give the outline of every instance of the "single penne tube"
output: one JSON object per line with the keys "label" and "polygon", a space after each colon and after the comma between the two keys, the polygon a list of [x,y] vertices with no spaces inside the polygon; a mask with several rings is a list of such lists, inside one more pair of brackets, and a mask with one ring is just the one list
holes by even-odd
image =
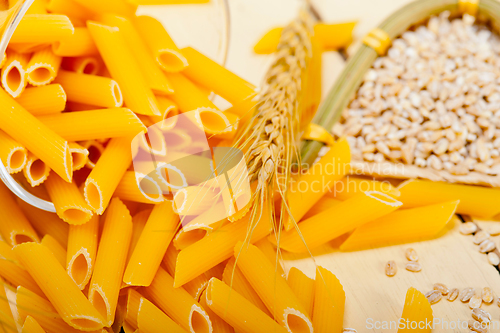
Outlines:
{"label": "single penne tube", "polygon": [[175,268],[175,287],[181,286],[227,259],[233,256],[234,252],[234,247],[238,242],[246,239],[247,234],[251,234],[250,242],[254,243],[260,240],[269,234],[271,228],[268,211],[265,209],[255,211],[256,215],[248,214],[242,219],[226,225],[199,241],[193,244],[180,252],[177,260],[177,264]]}
{"label": "single penne tube", "polygon": [[155,124],[159,122],[163,122],[162,125],[160,126],[162,130],[168,130],[174,127],[177,122],[172,120],[164,122],[165,119],[170,118],[175,116],[179,113],[177,104],[167,97],[163,96],[156,96],[158,104],[161,114],[160,116],[151,116],[149,117],[152,123]]}
{"label": "single penne tube", "polygon": [[166,156],[167,152],[167,143],[164,136],[162,130],[157,126],[151,126],[147,128],[147,132],[140,133],[137,138],[139,147],[151,155],[157,156]]}
{"label": "single penne tube", "polygon": [[44,14],[32,14],[30,15],[25,15],[20,22],[11,38],[10,43],[37,43],[41,44],[43,43],[47,44],[55,42],[67,37],[70,37],[74,32],[74,28],[68,17],[64,15]]}
{"label": "single penne tube", "polygon": [[280,333],[289,332],[275,321],[238,293],[224,283],[214,277],[210,281],[206,291],[206,302],[209,308],[230,325],[238,332],[243,333],[250,333],[273,332]]}
{"label": "single penne tube", "polygon": [[301,124],[309,124],[314,116],[322,98],[322,53],[323,51],[320,44],[319,44],[317,36],[313,35],[311,38],[311,48],[312,56],[309,62],[304,84],[304,96],[299,107],[301,110],[301,114],[300,118]]}
{"label": "single penne tube", "polygon": [[183,216],[181,220],[183,227],[176,235],[173,241],[174,246],[178,249],[182,250],[199,241],[212,232],[216,231],[229,222],[226,218],[226,210],[222,201],[218,203],[218,204],[201,214],[192,219],[185,218],[191,216]]}
{"label": "single penne tube", "polygon": [[47,164],[34,155],[28,151],[27,160],[23,170],[24,175],[29,184],[33,187],[37,186],[45,182],[48,177],[50,173],[50,169]]}
{"label": "single penne tube", "polygon": [[66,257],[66,249],[62,247],[63,246],[56,241],[51,235],[46,235],[41,239],[41,244],[47,247],[52,253],[56,258],[61,265],[61,266],[65,267]]}
{"label": "single penne tube", "polygon": [[213,188],[209,185],[201,184],[198,186],[189,186],[181,189],[173,195],[173,205],[179,215],[199,215],[205,212],[211,208],[217,200],[218,192],[218,188]]}
{"label": "single penne tube", "polygon": [[28,63],[32,54],[26,53],[22,54],[14,51],[8,50],[5,57],[5,63],[2,67],[1,74],[1,81],[2,85],[7,93],[14,97],[20,96],[25,89],[28,82],[27,79],[27,73]]}
{"label": "single penne tube", "polygon": [[180,72],[188,66],[188,62],[174,42],[162,24],[154,18],[149,16],[139,16],[134,19],[135,27],[146,44],[152,53],[158,65],[164,70],[168,72]]}
{"label": "single penne tube", "polygon": [[340,247],[341,251],[350,251],[390,245],[415,242],[433,238],[443,229],[453,216],[459,204],[459,200],[443,203],[407,209],[398,210],[361,226],[354,231]]}
{"label": "single penne tube", "polygon": [[110,326],[113,322],[117,305],[121,282],[123,275],[127,253],[130,243],[132,232],[132,219],[126,207],[118,198],[114,198],[107,210],[94,268],[93,274],[90,283],[88,297],[90,301],[104,319],[105,326]]}
{"label": "single penne tube", "polygon": [[95,56],[82,56],[84,57],[79,57],[65,58],[62,63],[62,68],[81,74],[96,75],[100,72],[103,66],[102,60]]}
{"label": "single penne tube", "polygon": [[121,89],[125,103],[130,108],[136,113],[146,115],[161,115],[155,97],[147,84],[142,72],[140,70],[134,57],[126,43],[123,34],[115,27],[111,27],[90,21],[87,23],[88,28],[107,67],[112,76],[118,83]]}
{"label": "single penne tube", "polygon": [[152,204],[160,203],[164,201],[163,193],[159,185],[152,177],[133,171],[127,171],[120,181],[113,195],[123,200]]}
{"label": "single penne tube", "polygon": [[[210,308],[207,303],[206,296],[206,291],[205,289],[201,295],[199,302],[208,315],[212,323],[213,330],[214,332],[229,333],[234,333],[234,328],[230,325],[227,323],[214,312]],[[207,282],[207,287],[208,285],[208,280]]]}
{"label": "single penne tube", "polygon": [[168,247],[179,227],[179,217],[174,213],[171,202],[166,202],[155,205],[140,236],[128,263],[122,281],[128,285],[137,286],[149,286],[151,283]]}
{"label": "single penne tube", "polygon": [[[387,195],[376,191],[367,191],[359,194],[352,198],[342,202],[342,203],[297,224],[297,230],[293,229],[281,234],[279,245],[280,248],[290,252],[305,252],[321,245],[335,238],[360,226],[390,213],[400,207],[402,203]],[[276,237],[270,237],[271,241],[276,245]],[[334,221],[330,218],[334,216]]]}
{"label": "single penne tube", "polygon": [[101,156],[105,149],[105,148],[102,143],[101,143],[96,140],[86,140],[88,141],[80,142],[81,145],[89,151],[88,158],[88,159],[85,166],[90,169],[94,169],[95,165]]}
{"label": "single penne tube", "polygon": [[61,63],[62,59],[60,56],[53,54],[51,47],[47,47],[35,52],[34,52],[27,66],[27,80],[31,85],[35,86],[39,86],[46,85],[52,82],[55,78],[58,73]]}
{"label": "single penne tube", "polygon": [[313,311],[314,297],[315,285],[315,281],[307,276],[300,270],[292,266],[288,273],[287,282],[291,289],[295,294],[306,310],[310,318],[313,318],[314,323]]}
{"label": "single penne tube", "polygon": [[[0,111],[0,128],[38,157],[66,181],[71,181],[72,177],[72,162],[69,150],[68,142],[55,133],[44,125],[20,105],[4,91],[0,88],[0,104],[4,106]],[[36,135],[26,135],[26,133],[36,133]]]}
{"label": "single penne tube", "polygon": [[117,82],[111,79],[94,75],[81,74],[73,72],[61,70],[56,78],[55,83],[60,83],[66,92],[68,101],[93,105],[101,107],[121,107],[123,103],[123,96]]}
{"label": "single penne tube", "polygon": [[209,135],[213,135],[218,138],[225,139],[229,139],[233,138],[237,131],[239,118],[235,115],[231,113],[226,111],[222,112],[216,109],[206,108],[199,108],[195,111],[197,111],[202,122],[205,133]]}
{"label": "single penne tube", "polygon": [[[69,225],[63,221],[54,213],[47,212],[39,209],[19,199],[18,198],[17,203],[34,229],[36,230],[37,234],[43,237],[48,234],[52,236],[64,247],[68,247],[68,241]],[[48,195],[47,198],[49,201]]]}
{"label": "single penne tube", "polygon": [[64,110],[66,106],[67,96],[61,85],[57,84],[50,84],[45,86],[35,87],[28,87],[16,100],[18,103],[34,116],[39,116],[57,113],[59,113]]}
{"label": "single penne tube", "polygon": [[137,7],[128,3],[124,0],[109,0],[105,1],[93,0],[74,0],[74,1],[88,9],[95,12],[100,13],[114,13],[118,15],[124,16],[126,17],[133,16],[136,11]]}
{"label": "single penne tube", "polygon": [[75,27],[74,34],[69,37],[60,40],[52,44],[52,50],[54,54],[58,56],[69,57],[76,57],[94,55],[98,54],[98,51],[92,38],[86,27]]}
{"label": "single penne tube", "polygon": [[240,269],[236,264],[235,258],[233,256],[228,262],[225,267],[222,277],[222,281],[229,286],[236,292],[242,296],[250,302],[265,314],[272,318],[272,315],[269,311],[266,306],[257,293],[250,284]]}
{"label": "single penne tube", "polygon": [[99,217],[98,215],[94,215],[87,223],[80,225],[71,225],[69,231],[67,253],[65,260],[65,266],[68,274],[81,290],[83,290],[90,280],[95,264],[98,243]]}
{"label": "single penne tube", "polygon": [[127,317],[132,323],[136,323],[135,327],[137,327],[142,333],[157,333],[159,328],[160,328],[166,332],[173,333],[187,333],[187,331],[182,328],[151,302],[142,296],[136,291],[132,289],[128,289],[127,310]]}
{"label": "single penne tube", "polygon": [[152,210],[151,209],[147,209],[139,212],[134,215],[132,219],[132,234],[129,248],[127,256],[126,263],[128,263],[131,257],[144,228]]}
{"label": "single penne tube", "polygon": [[279,254],[271,243],[270,241],[265,238],[253,244],[268,258],[268,259],[275,267],[276,272],[285,278],[286,278],[286,274],[284,273],[283,266],[283,261],[280,254]]}
{"label": "single penne tube", "polygon": [[267,31],[258,41],[254,46],[253,49],[256,54],[270,54],[276,51],[280,40],[283,29],[282,27],[276,27]]}
{"label": "single penne tube", "polygon": [[88,160],[89,151],[85,148],[79,144],[75,142],[69,142],[69,149],[72,156],[73,164],[73,171],[75,171],[83,168],[86,164]]}
{"label": "single penne tube", "polygon": [[331,197],[344,201],[352,197],[361,192],[372,191],[376,191],[387,194],[397,199],[400,195],[400,191],[389,182],[387,181],[379,181],[374,179],[364,178],[352,176],[347,176],[336,182],[334,186],[331,191],[326,194]]}
{"label": "single penne tube", "polygon": [[182,53],[186,58],[189,64],[182,73],[193,82],[197,84],[208,88],[234,105],[234,104],[243,100],[255,93],[255,87],[250,83],[244,80],[199,52],[191,47],[181,49]]}
{"label": "single penne tube", "polygon": [[327,193],[333,188],[334,184],[348,173],[350,169],[350,149],[347,140],[341,139],[333,145],[330,149],[318,162],[311,165],[308,170],[297,178],[293,180],[289,187],[289,192],[287,196],[287,205],[286,209],[288,213],[284,221],[284,226],[287,231],[293,229],[306,213],[312,207]]}
{"label": "single penne tube", "polygon": [[103,109],[84,111],[67,112],[65,113],[42,116],[38,117],[38,120],[59,135],[68,140],[73,141],[78,141],[129,136],[133,136],[146,131],[146,128],[139,119],[130,109],[122,108],[113,108],[111,109]]}
{"label": "single penne tube", "polygon": [[47,44],[33,43],[9,43],[9,49],[16,52],[26,54],[30,54],[32,53],[40,50],[47,46]]}
{"label": "single penne tube", "polygon": [[132,159],[130,149],[131,137],[116,138],[111,140],[92,170],[85,182],[84,189],[84,195],[87,202],[96,214],[102,215],[108,205],[115,190],[130,164]]}
{"label": "single penne tube", "polygon": [[167,77],[172,86],[174,93],[169,96],[178,106],[181,112],[186,112],[198,109],[204,107],[204,108],[217,109],[217,108],[209,98],[192,82],[181,73],[168,73]]}
{"label": "single penne tube", "polygon": [[150,286],[143,289],[146,296],[152,301],[171,318],[185,330],[194,333],[212,333],[213,330],[211,322],[207,314],[199,304],[192,297],[187,291],[182,288],[174,288],[173,283],[173,279],[164,269],[160,267],[157,272]]}
{"label": "single penne tube", "polygon": [[34,0],[31,5],[26,12],[26,14],[47,14],[47,11],[45,7],[45,1],[43,0]]}
{"label": "single penne tube", "polygon": [[234,254],[236,260],[236,264],[240,269],[278,323],[282,326],[289,332],[313,332],[313,328],[312,323],[307,311],[288,285],[283,277],[276,272],[275,267],[257,247],[251,244],[246,244],[239,242],[235,245]]}
{"label": "single penne tube", "polygon": [[26,164],[27,160],[27,152],[25,148],[20,144],[4,132],[0,130],[0,159],[6,168],[9,173],[12,174],[22,171]]}
{"label": "single penne tube", "polygon": [[101,329],[104,325],[103,319],[99,313],[79,289],[63,268],[49,249],[40,244],[30,242],[14,246],[14,251],[23,265],[37,283],[44,293],[47,298],[65,322],[74,328],[86,330],[94,330]]}
{"label": "single penne tube", "polygon": [[26,217],[25,216],[22,211],[16,203],[9,189],[2,183],[0,183],[0,210],[2,213],[0,216],[0,233],[4,240],[5,240],[12,246],[26,242],[39,242],[40,240],[37,234]]}
{"label": "single penne tube", "polygon": [[[5,333],[18,333],[17,327],[13,315],[12,311],[10,307],[10,301],[7,297],[5,290],[4,280],[0,277],[0,320],[2,328]],[[34,331],[34,333],[39,333],[35,331]]]}
{"label": "single penne tube", "polygon": [[45,333],[45,331],[40,325],[33,317],[28,315],[26,318],[22,327],[21,333]]}
{"label": "single penne tube", "polygon": [[[401,317],[399,322],[408,323],[424,323],[433,322],[433,311],[430,303],[423,293],[412,287],[410,287],[407,291],[404,305]],[[415,330],[411,329],[411,327],[406,326],[398,329],[398,333],[410,332]],[[428,328],[420,329],[421,332],[430,333],[432,329]]]}
{"label": "single penne tube", "polygon": [[46,9],[52,13],[56,13],[68,16],[72,18],[77,18],[83,20],[88,20],[93,18],[96,14],[94,11],[83,6],[72,0],[48,0],[46,4]]}
{"label": "single penne tube", "polygon": [[45,298],[36,294],[29,290],[21,286],[17,288],[16,297],[16,303],[20,320],[21,322],[25,320],[30,316],[34,318],[42,327],[42,328],[48,332],[61,333],[77,333],[81,331],[72,327],[65,322],[57,312],[53,305]]}
{"label": "single penne tube", "polygon": [[342,332],[343,328],[343,323],[345,303],[345,293],[342,285],[336,276],[326,269],[322,267],[318,266],[316,270],[316,278],[314,282],[314,299],[313,324],[316,332],[321,333]]}
{"label": "single penne tube", "polygon": [[45,186],[50,197],[55,206],[57,215],[64,221],[70,224],[74,224],[78,225],[83,224],[89,221],[93,214],[91,209],[75,183],[67,183],[56,174],[51,174],[45,183]]}
{"label": "single penne tube", "polygon": [[324,211],[333,207],[343,202],[339,200],[325,195],[312,207],[311,207],[303,217],[302,220],[305,220]]}
{"label": "single penne tube", "polygon": [[19,262],[12,250],[12,247],[4,241],[0,241],[0,276],[13,286],[23,286],[28,289],[40,296],[45,297],[44,294],[35,281]]}
{"label": "single penne tube", "polygon": [[[100,17],[101,22],[110,26],[115,26],[119,28],[131,50],[143,74],[148,85],[155,94],[171,94],[173,90],[165,75],[160,68],[156,60],[145,41],[140,35],[129,19],[111,14],[105,14]],[[163,37],[156,35],[156,41]],[[149,34],[155,34],[155,31],[149,31]],[[152,18],[148,17],[148,19],[155,20]]]}
{"label": "single penne tube", "polygon": [[461,200],[457,208],[457,213],[469,215],[482,218],[489,218],[494,216],[500,212],[500,207],[498,203],[500,199],[500,190],[495,188],[490,188],[481,186],[454,184],[443,182],[436,182],[424,180],[409,180],[399,185],[398,189],[401,193],[399,199],[403,204],[403,208],[409,208],[434,204],[440,202],[444,202],[456,200]]}

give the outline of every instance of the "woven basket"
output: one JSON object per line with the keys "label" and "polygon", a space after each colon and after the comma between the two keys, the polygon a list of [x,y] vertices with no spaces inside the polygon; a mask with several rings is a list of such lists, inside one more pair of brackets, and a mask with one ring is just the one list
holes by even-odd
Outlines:
{"label": "woven basket", "polygon": [[[476,15],[476,21],[489,26],[492,30],[499,31],[500,23],[500,2],[496,0],[482,0],[478,3],[472,0],[466,1],[458,0],[420,0],[411,3],[398,10],[377,27],[387,34],[392,40],[413,27],[423,24],[432,16],[448,10],[453,18],[466,13]],[[360,86],[366,73],[379,55],[374,48],[363,44],[355,54],[348,61],[343,71],[319,108],[317,113],[312,122],[329,130],[339,118]],[[411,178],[420,178],[439,181],[500,187],[500,176],[491,176],[476,172],[471,172],[466,175],[454,175],[446,171],[438,171],[429,167],[423,168],[412,165],[402,164],[396,164],[391,162],[373,163],[354,159],[351,163],[351,173],[375,176],[406,179]],[[306,141],[302,148],[302,161],[309,164],[313,162],[323,144],[315,141]]]}

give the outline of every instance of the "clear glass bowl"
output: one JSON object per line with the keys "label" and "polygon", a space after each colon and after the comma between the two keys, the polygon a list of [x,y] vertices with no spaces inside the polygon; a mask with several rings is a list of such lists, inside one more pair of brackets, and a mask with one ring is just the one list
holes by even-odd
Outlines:
{"label": "clear glass bowl", "polygon": [[[212,0],[208,3],[196,5],[176,5],[142,6],[138,8],[137,14],[151,16],[161,21],[179,47],[191,46],[223,65],[225,64],[227,55],[230,29],[230,21],[228,0]],[[18,0],[10,9],[0,9],[0,34],[0,61],[6,49],[11,37],[20,21],[34,0]],[[11,176],[0,160],[0,178],[9,189],[22,200],[40,209],[51,212],[56,212],[53,203],[34,196]]]}

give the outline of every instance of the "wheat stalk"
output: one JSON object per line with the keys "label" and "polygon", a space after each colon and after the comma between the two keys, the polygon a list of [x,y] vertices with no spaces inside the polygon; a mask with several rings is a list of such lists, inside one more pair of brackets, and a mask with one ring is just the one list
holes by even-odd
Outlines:
{"label": "wheat stalk", "polygon": [[297,18],[284,28],[274,60],[265,76],[263,85],[258,96],[256,111],[247,128],[246,139],[240,147],[245,153],[251,181],[257,181],[257,185],[254,200],[259,200],[263,203],[270,193],[274,193],[274,185],[278,184],[278,190],[282,195],[286,193],[292,161],[299,156],[299,141],[300,105],[302,86],[302,78],[312,54],[311,47],[311,36],[313,32],[313,20],[308,10],[302,10]]}

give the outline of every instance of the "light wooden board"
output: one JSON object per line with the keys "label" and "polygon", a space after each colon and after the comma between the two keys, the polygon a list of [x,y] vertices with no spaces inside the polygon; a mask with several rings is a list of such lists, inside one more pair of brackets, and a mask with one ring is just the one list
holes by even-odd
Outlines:
{"label": "light wooden board", "polygon": [[[488,286],[493,289],[497,297],[500,296],[500,273],[487,262],[486,256],[478,252],[477,245],[472,244],[472,236],[461,235],[458,231],[459,220],[454,218],[440,237],[428,241],[345,253],[338,250],[335,241],[314,252],[316,264],[327,268],[337,276],[343,285],[346,293],[346,305],[344,327],[352,327],[361,332],[396,332],[396,329],[370,329],[370,323],[389,321],[396,321],[400,318],[407,289],[412,286],[424,293],[432,289],[433,283],[440,282],[450,287],[462,289],[467,287],[482,288]],[[444,299],[432,306],[434,317],[448,323],[460,321],[464,322],[472,319],[468,305],[459,301],[451,302]],[[295,266],[313,278],[315,274],[315,262],[306,256],[283,253],[286,269]],[[407,261],[403,253],[409,247],[413,247],[419,255],[422,271],[417,274],[405,270],[404,266]],[[483,304],[482,308],[491,313],[497,327],[489,332],[500,332],[500,308],[496,304],[490,305]],[[389,260],[395,260],[398,266],[398,273],[392,278],[385,276],[384,265]],[[450,329],[438,325],[433,332],[469,332],[465,329]],[[489,222],[481,225],[500,227],[500,222]],[[500,237],[493,237],[498,246]]]}

